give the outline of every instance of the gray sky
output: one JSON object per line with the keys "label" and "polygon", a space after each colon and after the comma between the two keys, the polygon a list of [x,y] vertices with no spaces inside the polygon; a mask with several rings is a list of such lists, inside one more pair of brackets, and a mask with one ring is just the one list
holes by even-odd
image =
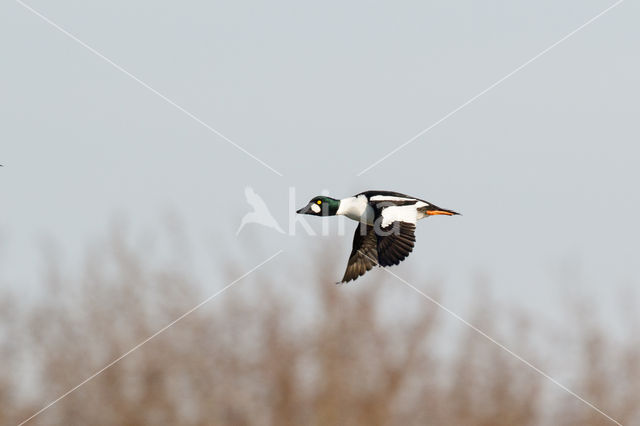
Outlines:
{"label": "gray sky", "polygon": [[[318,250],[337,251],[346,264],[354,224],[348,223],[347,237],[284,236],[251,224],[236,238],[240,217],[249,210],[243,193],[247,184],[263,197],[283,228],[287,228],[289,186],[296,187],[298,207],[325,188],[338,198],[369,189],[386,189],[407,193],[462,212],[464,216],[420,221],[415,252],[393,272],[418,280],[422,277],[442,277],[449,287],[448,302],[454,307],[470,293],[476,273],[488,275],[500,299],[544,309],[550,299],[573,294],[593,295],[604,300],[617,297],[619,288],[637,284],[640,232],[635,220],[640,207],[637,126],[640,65],[640,4],[627,0],[362,176],[359,172],[615,2],[611,1],[461,2],[416,2],[377,4],[366,2],[169,2],[165,1],[55,2],[35,0],[26,3],[285,175],[277,175],[12,0],[0,3],[0,118],[0,195],[1,266],[3,279],[27,292],[40,264],[37,247],[42,234],[57,239],[68,262],[77,261],[87,241],[103,234],[115,214],[128,218],[133,229],[160,227],[170,211],[181,218],[193,243],[192,250],[207,263],[213,255],[252,253],[239,261],[247,269],[283,247],[287,256],[311,265]],[[564,264],[584,278],[561,286]],[[343,274],[341,269],[327,272],[327,281],[337,281]],[[319,231],[321,221],[310,219]]]}

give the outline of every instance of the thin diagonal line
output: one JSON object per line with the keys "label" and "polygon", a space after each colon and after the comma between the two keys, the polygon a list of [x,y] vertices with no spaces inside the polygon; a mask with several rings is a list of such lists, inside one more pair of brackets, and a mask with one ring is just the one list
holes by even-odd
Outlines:
{"label": "thin diagonal line", "polygon": [[34,14],[59,31],[114,67],[162,99],[188,116],[201,125],[232,145],[239,150],[255,160],[279,176],[284,175],[275,169],[217,130],[189,111],[158,91],[148,84],[92,47],[75,36],[27,4],[20,0],[14,0],[19,4]]}
{"label": "thin diagonal line", "polygon": [[434,304],[460,321],[464,324],[490,341],[532,369],[559,387],[611,421],[621,426],[621,424],[596,406],[579,395],[519,355],[514,352],[504,345],[497,341],[486,333],[469,322],[439,302],[411,284],[396,274],[386,268],[382,269],[396,278]]}
{"label": "thin diagonal line", "polygon": [[512,71],[495,82],[450,112],[414,136],[391,151],[375,162],[358,173],[357,176],[360,176],[386,159],[416,140],[467,106],[533,62],[592,23],[605,14],[625,1],[626,0],[619,0],[590,19],[554,43],[537,54],[533,57],[516,68]]}
{"label": "thin diagonal line", "polygon": [[48,404],[28,418],[22,421],[18,426],[21,426],[28,422],[85,384],[93,379],[148,342],[207,303],[247,276],[267,263],[283,252],[283,250],[281,250],[251,269],[221,289],[162,328],[160,329],[108,364]]}

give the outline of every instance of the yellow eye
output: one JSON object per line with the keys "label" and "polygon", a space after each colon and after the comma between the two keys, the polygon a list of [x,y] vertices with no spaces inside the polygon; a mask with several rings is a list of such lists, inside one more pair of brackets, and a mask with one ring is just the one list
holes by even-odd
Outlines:
{"label": "yellow eye", "polygon": [[319,205],[323,203],[322,202],[321,200],[317,200],[317,204]]}

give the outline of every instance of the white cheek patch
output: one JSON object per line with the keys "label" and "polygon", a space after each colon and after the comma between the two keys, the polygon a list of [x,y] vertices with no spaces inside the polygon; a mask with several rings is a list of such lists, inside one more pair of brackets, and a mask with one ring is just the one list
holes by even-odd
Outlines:
{"label": "white cheek patch", "polygon": [[317,204],[312,204],[311,206],[311,210],[315,213],[320,213],[321,209]]}

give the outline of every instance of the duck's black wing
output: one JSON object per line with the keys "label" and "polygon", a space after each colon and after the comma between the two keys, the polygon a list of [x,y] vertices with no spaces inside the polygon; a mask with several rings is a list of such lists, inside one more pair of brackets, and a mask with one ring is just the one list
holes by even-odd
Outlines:
{"label": "duck's black wing", "polygon": [[415,242],[415,224],[401,221],[391,222],[387,227],[381,228],[381,232],[378,232],[377,239],[377,244],[378,262],[380,266],[389,266],[396,265],[406,258],[413,249]]}
{"label": "duck's black wing", "polygon": [[406,258],[413,249],[415,242],[415,230],[417,219],[417,212],[415,206],[417,200],[392,201],[382,201],[371,204],[375,211],[374,227],[377,237],[377,242],[378,262],[380,266],[387,266],[396,265]]}
{"label": "duck's black wing", "polygon": [[365,191],[355,195],[365,195],[369,200],[371,197],[378,196],[387,196],[405,198],[410,199],[414,199],[414,197],[411,197],[405,194],[393,191],[381,190],[368,190],[370,191]]}
{"label": "duck's black wing", "polygon": [[384,201],[388,204],[402,205],[411,204],[416,202],[421,201],[434,208],[438,207],[428,201],[401,193],[393,191],[379,190],[368,190],[355,195],[363,195],[370,199],[377,196],[382,197],[394,197],[399,198],[405,200],[392,200],[388,199]]}
{"label": "duck's black wing", "polygon": [[353,245],[346,270],[341,282],[344,283],[355,279],[364,274],[371,269],[377,264],[378,258],[377,250],[378,242],[373,226],[361,222],[356,229],[353,240]]}
{"label": "duck's black wing", "polygon": [[415,242],[415,224],[402,221],[396,221],[380,228],[379,223],[373,226],[362,223],[356,228],[353,241],[353,246],[345,273],[341,281],[345,283],[356,279],[377,265],[382,266],[388,266],[397,265],[409,255],[413,249]]}

